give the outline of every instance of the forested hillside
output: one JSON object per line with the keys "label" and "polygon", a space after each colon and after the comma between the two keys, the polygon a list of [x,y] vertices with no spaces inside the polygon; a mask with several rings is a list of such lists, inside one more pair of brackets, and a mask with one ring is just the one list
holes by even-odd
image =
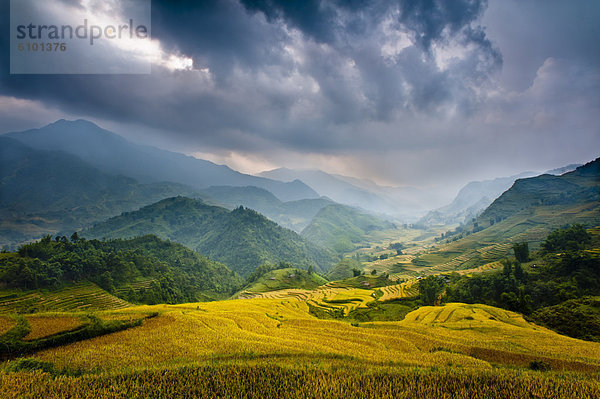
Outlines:
{"label": "forested hillside", "polygon": [[297,233],[279,226],[255,211],[241,207],[230,211],[224,208],[208,205],[201,201],[182,197],[176,197],[163,200],[134,212],[129,212],[99,224],[84,233],[86,237],[103,238],[121,238],[152,234],[181,243],[213,259],[224,263],[245,277],[263,263],[276,263],[280,261],[286,261],[297,267],[307,268],[311,266],[318,270],[327,271],[336,260],[334,255],[328,251],[303,239]]}
{"label": "forested hillside", "polygon": [[225,207],[229,209],[233,209],[240,206],[253,209],[269,218],[282,226],[300,233],[310,222],[319,210],[334,202],[326,198],[311,198],[284,202],[280,200],[267,190],[257,187],[250,186],[244,187],[220,186],[214,186],[200,191],[200,196],[205,202]]}
{"label": "forested hillside", "polygon": [[44,237],[41,241],[24,245],[15,253],[0,254],[0,285],[6,289],[38,290],[43,288],[56,289],[77,282],[89,280],[116,296],[134,303],[178,303],[223,298],[228,296],[241,286],[243,281],[237,274],[220,263],[214,262],[180,244],[165,241],[150,235],[129,240],[117,240],[103,241],[81,239],[75,232],[69,240],[64,236],[53,239],[49,236]]}

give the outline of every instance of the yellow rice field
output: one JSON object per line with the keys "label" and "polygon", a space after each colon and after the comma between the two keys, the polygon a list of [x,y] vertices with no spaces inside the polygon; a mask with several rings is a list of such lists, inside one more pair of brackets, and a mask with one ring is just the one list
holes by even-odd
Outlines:
{"label": "yellow rice field", "polygon": [[1,335],[7,332],[11,329],[16,325],[16,321],[12,318],[7,316],[0,316],[0,335]]}
{"label": "yellow rice field", "polygon": [[383,287],[379,289],[383,295],[377,299],[381,301],[386,301],[395,299],[413,297],[418,295],[417,280],[413,279],[406,282],[399,284]]}
{"label": "yellow rice field", "polygon": [[72,330],[82,325],[82,321],[80,317],[48,315],[41,316],[36,315],[34,316],[25,316],[30,327],[30,332],[22,339],[28,341],[46,337],[57,333]]}
{"label": "yellow rice field", "polygon": [[553,370],[592,372],[600,372],[600,344],[568,338],[527,322],[518,314],[482,305],[450,304],[438,307],[424,307],[408,314],[404,321],[363,323],[357,327],[343,321],[317,319],[308,313],[308,303],[294,299],[258,299],[238,300],[196,304],[148,306],[135,308],[140,312],[159,311],[159,316],[145,321],[142,326],[108,335],[36,353],[38,359],[52,362],[59,367],[71,367],[94,370],[133,370],[176,366],[228,360],[275,359],[281,364],[296,364],[300,362],[326,362],[330,359],[352,359],[353,364],[435,367],[484,370],[489,370],[498,365],[509,367],[526,367],[531,361],[542,360],[551,365]]}
{"label": "yellow rice field", "polygon": [[[316,397],[352,398],[372,397],[437,398],[596,398],[600,396],[600,344],[569,338],[525,321],[521,315],[489,306],[453,303],[435,307],[422,307],[410,313],[401,321],[352,324],[342,320],[322,320],[309,314],[310,302],[334,306],[358,305],[369,298],[374,290],[328,288],[321,291],[321,298],[297,299],[298,290],[290,290],[287,297],[280,292],[277,298],[258,298],[176,305],[137,306],[122,310],[96,313],[101,319],[119,319],[158,311],[158,316],[145,320],[141,326],[37,352],[33,355],[37,361],[49,362],[58,370],[77,370],[77,376],[62,375],[54,376],[39,372],[6,372],[14,360],[0,364],[0,398],[114,398],[228,397],[293,398]],[[552,370],[542,373],[528,370],[531,362],[542,362]]]}
{"label": "yellow rice field", "polygon": [[20,373],[0,374],[0,396],[7,399],[18,398],[125,398],[299,398],[318,398],[361,399],[365,398],[436,399],[469,399],[473,398],[508,399],[534,398],[555,399],[592,399],[600,396],[600,386],[597,379],[571,375],[548,376],[533,372],[457,370],[453,371],[410,369],[359,370],[346,361],[346,367],[324,369],[316,367],[283,367],[272,365],[241,364],[222,366],[210,365],[161,370],[150,370],[129,374],[93,374],[76,377],[61,376],[55,377],[40,373]]}
{"label": "yellow rice field", "polygon": [[288,299],[307,302],[318,308],[326,310],[339,310],[345,315],[357,308],[362,307],[366,307],[368,303],[373,301],[375,297],[374,290],[338,287],[332,287],[325,285],[313,290],[287,289],[267,292],[263,293],[241,293],[240,299]]}

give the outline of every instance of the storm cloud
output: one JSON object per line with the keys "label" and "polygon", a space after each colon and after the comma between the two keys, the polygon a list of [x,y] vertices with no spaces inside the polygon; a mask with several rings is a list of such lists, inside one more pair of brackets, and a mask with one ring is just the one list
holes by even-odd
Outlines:
{"label": "storm cloud", "polygon": [[[468,180],[559,166],[596,157],[593,148],[600,148],[599,79],[600,62],[592,50],[596,23],[600,18],[600,6],[593,2],[540,2],[456,0],[338,1],[276,1],[272,0],[166,1],[152,2],[152,37],[159,45],[162,56],[194,60],[192,67],[176,67],[167,62],[154,64],[151,75],[9,75],[8,70],[8,40],[1,34],[0,104],[28,101],[47,110],[42,115],[54,114],[54,110],[106,123],[120,134],[140,137],[146,128],[156,144],[191,153],[207,154],[214,160],[245,165],[249,171],[260,165],[323,168],[392,184],[451,185],[453,190]],[[2,31],[8,30],[8,0],[2,0]],[[574,20],[586,9],[577,30],[562,19]],[[561,26],[566,37],[557,42],[556,26]],[[21,119],[12,118],[9,126],[16,126]],[[510,36],[515,29],[521,37]],[[33,125],[44,121],[32,118]]]}

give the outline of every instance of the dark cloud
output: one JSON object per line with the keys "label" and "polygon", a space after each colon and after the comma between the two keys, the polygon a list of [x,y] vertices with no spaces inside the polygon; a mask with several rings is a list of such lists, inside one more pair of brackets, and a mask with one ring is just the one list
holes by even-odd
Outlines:
{"label": "dark cloud", "polygon": [[167,48],[179,50],[184,53],[193,56],[198,66],[208,66],[221,83],[225,81],[235,67],[252,68],[281,62],[280,53],[286,36],[279,27],[267,23],[259,18],[249,18],[244,8],[234,0],[192,1],[194,0],[172,1],[164,0],[152,2],[152,32],[154,37],[159,39]]}
{"label": "dark cloud", "polygon": [[325,2],[317,0],[241,0],[250,11],[261,12],[271,21],[283,20],[287,24],[296,28],[314,40],[325,43],[334,43],[347,34],[356,35],[368,34],[368,30],[374,20],[382,19],[392,11],[399,12],[398,21],[407,29],[412,32],[417,43],[425,49],[429,49],[434,41],[445,39],[448,35],[454,35],[461,31],[482,15],[487,6],[487,0],[390,0],[368,1],[362,0]]}
{"label": "dark cloud", "polygon": [[242,3],[251,11],[264,13],[268,20],[272,22],[282,19],[289,25],[299,29],[306,34],[319,42],[331,42],[335,40],[335,31],[342,28],[338,19],[337,14],[331,3],[322,2],[319,0],[296,0],[284,1],[262,0],[243,0]]}
{"label": "dark cloud", "polygon": [[433,42],[444,38],[445,33],[453,35],[468,27],[471,22],[480,17],[487,6],[487,1],[483,0],[400,0],[400,22],[416,34],[417,41],[424,49],[430,49]]}
{"label": "dark cloud", "polygon": [[[98,75],[8,75],[8,0],[0,1],[0,97],[34,100],[35,104],[66,113],[164,133],[164,142],[192,151],[248,153],[281,164],[302,155],[340,157],[351,153],[367,171],[380,170],[389,181],[427,178],[425,171],[440,170],[439,182],[445,174],[470,166],[474,169],[487,160],[502,162],[503,154],[524,139],[536,152],[535,140],[564,145],[563,132],[572,131],[581,139],[568,152],[545,148],[545,154],[519,155],[530,160],[555,158],[557,163],[577,161],[576,154],[587,157],[600,138],[597,102],[600,85],[593,72],[600,69],[599,52],[592,53],[598,30],[593,9],[570,2],[550,1],[547,9],[542,1],[472,0],[277,1],[273,0],[152,1],[152,34],[166,53],[193,58],[195,70],[172,70],[156,64],[150,76]],[[582,9],[591,14],[580,21],[580,30],[561,22],[558,32],[553,23],[564,13],[573,22]],[[524,81],[516,92],[501,85],[508,74]],[[13,125],[22,123],[22,106],[17,119],[4,118]],[[444,167],[455,157],[462,158],[452,167]],[[497,16],[492,25],[487,9]],[[513,24],[519,36],[512,36]],[[399,165],[388,166],[396,158]],[[280,151],[288,158],[277,158]]]}
{"label": "dark cloud", "polygon": [[[194,85],[193,76],[174,77],[157,70],[152,77],[75,76],[31,77],[8,76],[2,79],[2,87],[8,94],[59,102],[83,112],[92,112],[108,118],[137,120],[182,131],[226,128],[250,130],[255,123],[234,113],[240,107],[239,100],[222,93],[250,95],[254,102],[258,98],[245,90],[260,90],[256,95],[261,97],[267,113],[287,114],[297,101],[297,92],[288,93],[266,87],[244,87],[259,75],[279,74],[282,80],[295,73],[311,79],[318,85],[319,93],[308,97],[307,101],[317,101],[326,111],[328,123],[351,123],[364,118],[389,119],[397,108],[410,108],[429,111],[452,98],[447,71],[440,71],[430,53],[425,55],[426,61],[420,60],[421,51],[416,48],[397,55],[395,62],[389,63],[382,58],[378,42],[382,20],[391,15],[397,17],[400,24],[416,34],[416,40],[428,48],[447,30],[453,35],[461,31],[460,45],[477,44],[477,54],[471,60],[484,60],[473,64],[464,63],[452,72],[452,78],[466,78],[484,75],[496,66],[488,60],[499,60],[482,30],[469,24],[481,13],[484,3],[471,1],[435,2],[364,2],[274,1],[244,2],[245,7],[233,0],[219,1],[153,1],[153,36],[159,39],[166,49],[192,56],[196,68],[208,68],[215,85],[210,92],[203,90],[199,93],[171,91],[174,97],[165,99],[174,109],[160,105],[160,112],[143,113],[145,109],[154,111],[155,105],[145,103],[163,95],[161,88],[173,82],[189,79],[188,84]],[[294,50],[303,52],[304,61],[300,64],[285,50],[285,46],[294,44],[287,26],[299,29],[302,34],[317,41],[316,45],[304,41]],[[192,114],[177,115],[177,110],[196,109]],[[395,7],[400,7],[399,17],[392,13]],[[445,35],[442,45],[447,44],[451,37]],[[274,78],[271,84],[277,85],[282,82]],[[240,81],[240,72],[249,81]],[[197,121],[196,115],[203,115],[201,121]]]}

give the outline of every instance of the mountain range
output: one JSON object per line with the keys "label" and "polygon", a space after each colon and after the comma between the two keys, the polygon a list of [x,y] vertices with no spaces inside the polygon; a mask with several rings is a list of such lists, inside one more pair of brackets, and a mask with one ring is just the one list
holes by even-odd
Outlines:
{"label": "mountain range", "polygon": [[[304,240],[293,245],[292,258],[305,266],[312,264],[324,271],[335,258],[328,250],[339,254],[353,249],[375,230],[394,228],[385,215],[375,216],[375,212],[385,212],[389,215],[420,212],[424,209],[423,192],[409,187],[385,187],[368,180],[330,174],[316,170],[295,170],[282,168],[251,176],[211,162],[148,146],[136,144],[84,120],[70,121],[60,120],[45,127],[0,136],[0,242],[10,248],[49,233],[67,233],[101,223],[107,219],[158,203],[166,198],[181,196],[202,199],[203,206],[219,207],[221,213],[233,213],[241,206],[253,209],[278,224],[293,231],[284,230],[295,235],[292,240]],[[530,171],[519,175],[466,184],[451,203],[428,213],[421,221],[421,225],[467,223],[482,213],[489,220],[506,217],[503,213],[495,211],[491,204],[512,186],[517,192],[523,184],[521,178],[536,175]],[[274,243],[266,242],[246,260],[235,259],[224,251],[214,251],[217,260],[240,264],[239,272],[246,273],[260,263],[280,261],[273,247],[264,256],[260,252]],[[547,172],[540,187],[551,187],[568,192],[572,187],[556,176],[578,165],[570,165]],[[169,239],[182,226],[161,232],[151,228],[139,229],[132,225],[125,229],[128,235],[154,233]],[[210,256],[209,247],[200,245],[203,238],[188,238],[181,242]],[[507,208],[513,202],[508,194],[503,200]],[[306,246],[328,247],[324,253]],[[486,223],[478,223],[479,229]],[[229,240],[233,234],[224,236]]]}
{"label": "mountain range", "polygon": [[254,186],[266,189],[283,201],[320,197],[315,191],[300,181],[296,180],[286,183],[270,179],[243,174],[223,165],[218,165],[208,161],[153,147],[133,143],[116,134],[101,128],[91,122],[84,120],[71,121],[60,120],[39,129],[32,129],[21,132],[7,133],[3,137],[9,137],[35,149],[61,151],[77,156],[104,173],[127,176],[135,179],[142,183],[171,182],[185,184],[197,189],[217,185],[242,186]]}
{"label": "mountain range", "polygon": [[[336,202],[318,193],[296,177],[287,182],[242,174],[222,165],[172,152],[133,143],[88,121],[82,120],[70,121],[60,120],[42,128],[10,133],[1,136],[0,183],[0,242],[10,247],[47,234],[68,233],[120,214],[138,209],[166,198],[180,195],[193,198],[202,198],[207,203],[233,209],[241,205],[254,209],[276,222],[299,233],[303,231],[322,208]],[[310,179],[321,191],[329,186],[337,188],[340,193],[336,198],[360,197],[365,201],[351,202],[358,205],[375,204],[371,209],[379,209],[384,202],[390,211],[393,203],[342,179],[352,179],[316,171],[312,175],[320,177],[327,184],[322,184],[316,179]],[[355,183],[370,184],[356,179]]]}
{"label": "mountain range", "polygon": [[387,217],[400,218],[404,220],[416,220],[415,215],[424,213],[438,202],[436,196],[414,187],[402,187],[382,186],[368,179],[362,179],[336,174],[332,174],[319,170],[303,170],[284,168],[276,169],[259,173],[259,176],[286,182],[301,180],[320,194],[338,203],[355,207]]}
{"label": "mountain range", "polygon": [[[470,182],[462,188],[452,202],[447,205],[428,212],[424,217],[419,220],[418,224],[423,226],[446,225],[457,223],[467,223],[480,214],[497,198],[514,184],[516,180],[540,175],[539,173],[527,171],[516,175],[488,180]],[[581,164],[571,164],[564,167],[558,168],[545,172],[545,174],[554,175],[560,175],[575,170]]]}
{"label": "mountain range", "polygon": [[129,177],[102,172],[80,158],[62,151],[49,151],[33,149],[12,138],[0,136],[0,242],[5,246],[41,237],[45,234],[76,230],[88,224],[111,217],[124,211],[130,211],[173,195],[197,195],[196,189],[180,184],[167,182],[142,184]]}

